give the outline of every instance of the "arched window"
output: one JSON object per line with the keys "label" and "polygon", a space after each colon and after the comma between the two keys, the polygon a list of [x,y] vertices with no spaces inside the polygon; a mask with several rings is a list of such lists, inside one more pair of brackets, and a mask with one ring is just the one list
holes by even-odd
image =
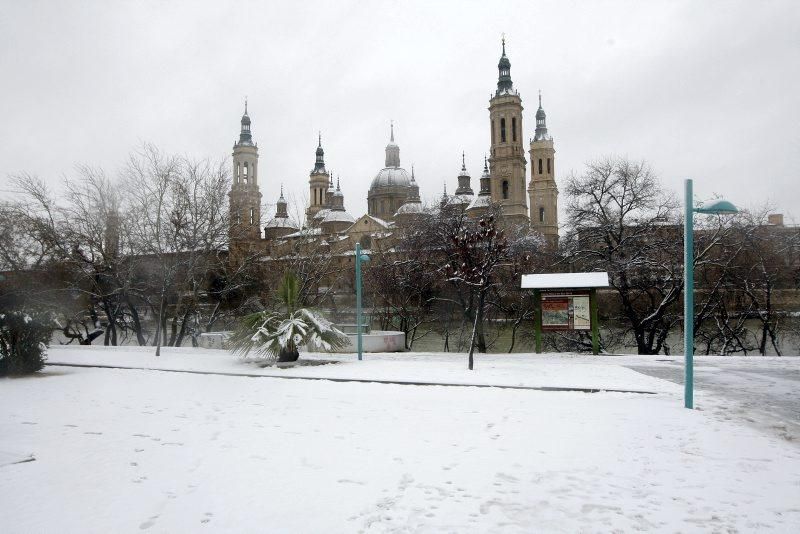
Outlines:
{"label": "arched window", "polygon": [[508,199],[509,197],[509,182],[505,179],[502,183],[502,195],[503,199]]}
{"label": "arched window", "polygon": [[512,141],[516,143],[517,138],[516,123],[516,117],[512,117]]}
{"label": "arched window", "polygon": [[243,174],[243,183],[246,184],[248,183],[248,169],[249,171],[248,163],[246,162],[244,163]]}
{"label": "arched window", "polygon": [[545,221],[545,209],[544,207],[540,207],[539,210],[539,222],[544,223]]}
{"label": "arched window", "polygon": [[496,142],[496,135],[495,126],[495,122],[493,119],[491,122],[491,142],[494,143]]}
{"label": "arched window", "polygon": [[241,169],[241,165],[242,164],[238,163],[235,165],[234,178],[234,182],[238,184],[240,181]]}
{"label": "arched window", "polygon": [[538,173],[541,175],[543,172],[543,163],[541,158],[539,159],[538,160]]}
{"label": "arched window", "polygon": [[552,170],[551,169],[551,158],[547,158],[547,173],[550,174],[551,174]]}
{"label": "arched window", "polygon": [[385,211],[385,202],[386,201],[382,200],[380,202],[380,211],[382,215]]}
{"label": "arched window", "polygon": [[256,224],[255,223],[255,210],[254,208],[250,208],[250,225]]}
{"label": "arched window", "polygon": [[500,126],[501,142],[504,143],[506,142],[506,127],[505,118],[501,118],[500,121]]}

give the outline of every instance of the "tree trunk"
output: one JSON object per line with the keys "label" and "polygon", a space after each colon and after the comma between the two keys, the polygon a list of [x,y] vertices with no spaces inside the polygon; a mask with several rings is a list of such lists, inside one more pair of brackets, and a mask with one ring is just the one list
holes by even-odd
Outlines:
{"label": "tree trunk", "polygon": [[474,361],[474,350],[476,346],[476,339],[478,332],[479,325],[482,323],[483,307],[485,295],[484,291],[482,289],[479,294],[477,311],[475,309],[475,319],[474,319],[469,352],[468,359],[468,369],[473,371]]}
{"label": "tree trunk", "polygon": [[146,345],[147,341],[144,337],[138,312],[135,307],[130,301],[130,299],[126,298],[126,303],[130,312],[133,323],[133,327],[136,335],[138,344],[142,346]]}
{"label": "tree trunk", "polygon": [[280,350],[277,362],[293,362],[298,360],[299,356],[299,352],[296,347],[287,347]]}

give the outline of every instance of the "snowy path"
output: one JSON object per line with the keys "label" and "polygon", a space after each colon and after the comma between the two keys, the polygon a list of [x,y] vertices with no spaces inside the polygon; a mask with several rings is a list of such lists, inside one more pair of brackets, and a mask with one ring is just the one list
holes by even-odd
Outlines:
{"label": "snowy path", "polygon": [[[736,417],[800,445],[800,358],[793,357],[771,358],[750,357],[731,359],[718,357],[702,359],[695,364],[695,387],[704,391],[706,404],[722,417]],[[639,362],[627,365],[632,369],[656,377],[666,379],[678,384],[683,384],[684,373],[683,364],[680,358],[670,358],[671,361],[652,363]]]}
{"label": "snowy path", "polygon": [[785,442],[704,412],[682,410],[674,392],[655,395],[558,393],[480,388],[422,387],[183,374],[146,371],[50,367],[42,376],[0,381],[0,450],[36,457],[36,461],[0,466],[0,493],[3,497],[0,532],[408,532],[471,532],[724,531],[751,531],[769,527],[775,532],[796,532],[800,526],[800,451]]}

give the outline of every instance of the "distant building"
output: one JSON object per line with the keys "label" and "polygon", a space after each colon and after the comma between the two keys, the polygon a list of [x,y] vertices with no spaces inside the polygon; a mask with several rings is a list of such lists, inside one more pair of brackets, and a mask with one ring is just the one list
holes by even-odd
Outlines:
{"label": "distant building", "polygon": [[[357,219],[347,212],[338,177],[335,189],[333,175],[325,166],[324,151],[320,134],[313,168],[309,175],[309,200],[304,212],[306,221],[294,221],[289,216],[282,188],[275,215],[261,228],[258,158],[258,146],[253,141],[250,118],[245,104],[239,140],[233,146],[233,181],[230,192],[231,236],[232,247],[262,248],[275,257],[288,252],[296,240],[316,240],[320,246],[329,250],[350,250],[357,241],[368,248],[375,240],[388,239],[397,227],[426,214],[414,172],[409,173],[401,165],[399,145],[395,141],[394,124],[390,124],[390,138],[385,150],[384,167],[377,172],[367,193],[368,214]],[[448,195],[445,182],[444,194],[439,203],[439,209],[462,209],[471,217],[480,217],[494,205],[499,206],[505,223],[528,226],[542,234],[552,246],[558,242],[558,191],[555,179],[555,153],[553,139],[549,136],[540,94],[534,135],[529,144],[531,175],[527,185],[521,95],[514,89],[510,71],[511,67],[503,39],[496,90],[489,100],[490,138],[489,157],[485,159],[477,196],[473,190],[464,152],[454,195]]]}

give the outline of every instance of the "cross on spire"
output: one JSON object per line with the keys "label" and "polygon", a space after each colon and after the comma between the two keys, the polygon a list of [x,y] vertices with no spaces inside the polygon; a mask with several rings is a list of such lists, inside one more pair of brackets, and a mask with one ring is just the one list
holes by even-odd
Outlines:
{"label": "cross on spire", "polygon": [[390,141],[393,142],[394,142],[393,124],[393,120],[390,120],[390,130],[391,132],[390,137]]}

